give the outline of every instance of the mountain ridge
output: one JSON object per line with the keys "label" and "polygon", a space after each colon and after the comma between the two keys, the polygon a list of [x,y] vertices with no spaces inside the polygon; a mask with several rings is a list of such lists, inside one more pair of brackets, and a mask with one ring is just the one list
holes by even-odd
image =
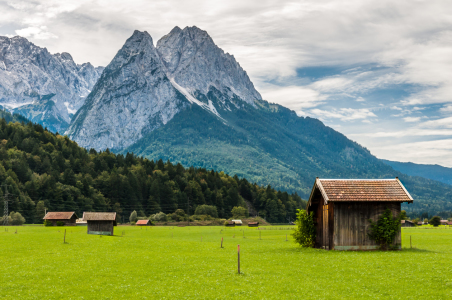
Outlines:
{"label": "mountain ridge", "polygon": [[20,113],[32,121],[40,123],[53,131],[64,131],[71,121],[71,116],[82,104],[102,71],[103,67],[96,68],[89,63],[77,64],[73,61],[72,56],[67,52],[53,54],[49,53],[47,49],[37,46],[26,39],[18,36],[11,38],[0,36],[0,106],[15,113]]}

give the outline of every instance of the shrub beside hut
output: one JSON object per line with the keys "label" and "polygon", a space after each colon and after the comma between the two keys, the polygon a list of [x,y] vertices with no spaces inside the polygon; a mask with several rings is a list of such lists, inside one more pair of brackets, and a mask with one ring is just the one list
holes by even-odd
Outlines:
{"label": "shrub beside hut", "polygon": [[[376,222],[388,208],[394,218],[400,216],[401,210],[401,203],[405,202],[412,203],[413,199],[398,178],[390,179],[322,179],[316,178],[307,206],[307,213],[313,213],[316,236],[313,247],[326,249],[345,250],[373,250],[378,249],[380,245],[374,240],[370,238],[372,224],[369,220]],[[401,237],[400,220],[393,244],[395,248],[401,248]]]}

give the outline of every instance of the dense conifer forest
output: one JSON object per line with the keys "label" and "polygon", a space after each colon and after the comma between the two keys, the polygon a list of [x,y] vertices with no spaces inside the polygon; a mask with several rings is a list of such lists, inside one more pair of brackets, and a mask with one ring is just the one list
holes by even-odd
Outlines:
{"label": "dense conifer forest", "polygon": [[49,211],[75,211],[79,217],[86,211],[116,211],[120,220],[127,219],[131,212],[136,210],[139,216],[148,216],[159,212],[172,213],[177,209],[183,209],[186,213],[193,214],[197,206],[205,204],[217,206],[219,218],[228,218],[232,216],[231,211],[234,206],[251,207],[251,212],[257,212],[269,222],[287,222],[289,218],[294,219],[297,208],[304,207],[306,203],[296,194],[278,191],[269,186],[262,186],[219,172],[202,168],[185,168],[180,164],[150,160],[130,154],[114,154],[108,150],[101,152],[82,148],[65,136],[52,133],[38,124],[34,124],[19,116],[13,116],[3,111],[0,123],[0,181],[2,185],[0,190],[1,206],[7,189],[9,201],[9,210],[22,213],[28,223],[41,223],[45,207]]}

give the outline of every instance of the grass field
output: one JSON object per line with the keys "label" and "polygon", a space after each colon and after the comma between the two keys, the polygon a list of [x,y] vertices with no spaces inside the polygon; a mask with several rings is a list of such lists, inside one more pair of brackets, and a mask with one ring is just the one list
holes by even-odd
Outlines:
{"label": "grass field", "polygon": [[[424,297],[431,299],[444,299],[452,297],[452,229],[434,229],[402,228],[403,251],[382,252],[342,252],[299,248],[292,241],[289,230],[276,230],[284,226],[268,227],[264,231],[253,228],[193,227],[159,227],[145,228],[121,226],[115,228],[116,237],[86,235],[86,227],[65,227],[19,226],[0,229],[0,299],[232,299],[330,299],[334,298],[413,299]],[[237,244],[241,245],[241,275],[237,275]],[[66,244],[63,244],[63,230],[67,229]],[[224,236],[224,248],[220,248],[220,238]],[[409,249],[410,235],[415,249]],[[287,233],[289,241],[285,241]]]}

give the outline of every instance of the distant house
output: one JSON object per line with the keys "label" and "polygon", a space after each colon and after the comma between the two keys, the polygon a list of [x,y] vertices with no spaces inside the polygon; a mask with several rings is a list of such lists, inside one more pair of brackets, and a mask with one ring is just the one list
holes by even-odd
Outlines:
{"label": "distant house", "polygon": [[259,222],[249,222],[248,225],[248,227],[258,227],[259,226]]}
{"label": "distant house", "polygon": [[[393,179],[322,179],[316,178],[307,206],[307,213],[313,212],[316,231],[315,248],[342,250],[373,250],[378,248],[377,243],[369,238],[370,226],[369,218],[376,222],[386,208],[389,208],[394,216],[398,216],[401,211],[401,203],[406,202],[412,203],[413,199],[402,184],[397,178]],[[401,233],[400,229],[395,238],[394,244],[399,248],[401,247]]]}
{"label": "distant house", "polygon": [[419,226],[423,225],[423,222],[418,222],[417,225],[419,225]]}
{"label": "distant house", "polygon": [[446,224],[450,226],[451,224],[452,226],[452,222],[450,221]]}
{"label": "distant house", "polygon": [[137,226],[150,226],[152,225],[150,220],[138,220],[136,223]]}
{"label": "distant house", "polygon": [[404,227],[414,227],[415,225],[412,221],[408,220],[401,220],[401,226]]}
{"label": "distant house", "polygon": [[448,225],[448,220],[440,220],[441,224],[440,222],[440,225]]}
{"label": "distant house", "polygon": [[241,226],[242,225],[242,221],[240,220],[232,220],[232,223],[233,221],[236,226]]}
{"label": "distant house", "polygon": [[88,234],[103,235],[114,235],[114,226],[118,225],[116,224],[116,212],[84,212],[83,217],[84,220],[87,221],[88,226],[87,231]]}
{"label": "distant house", "polygon": [[65,227],[66,226],[74,226],[76,225],[77,215],[73,212],[48,212],[44,217],[43,219],[52,222],[52,225],[55,226],[57,225],[57,222],[63,222]]}
{"label": "distant house", "polygon": [[235,227],[236,224],[232,221],[228,220],[230,221],[226,221],[225,224],[226,227]]}

